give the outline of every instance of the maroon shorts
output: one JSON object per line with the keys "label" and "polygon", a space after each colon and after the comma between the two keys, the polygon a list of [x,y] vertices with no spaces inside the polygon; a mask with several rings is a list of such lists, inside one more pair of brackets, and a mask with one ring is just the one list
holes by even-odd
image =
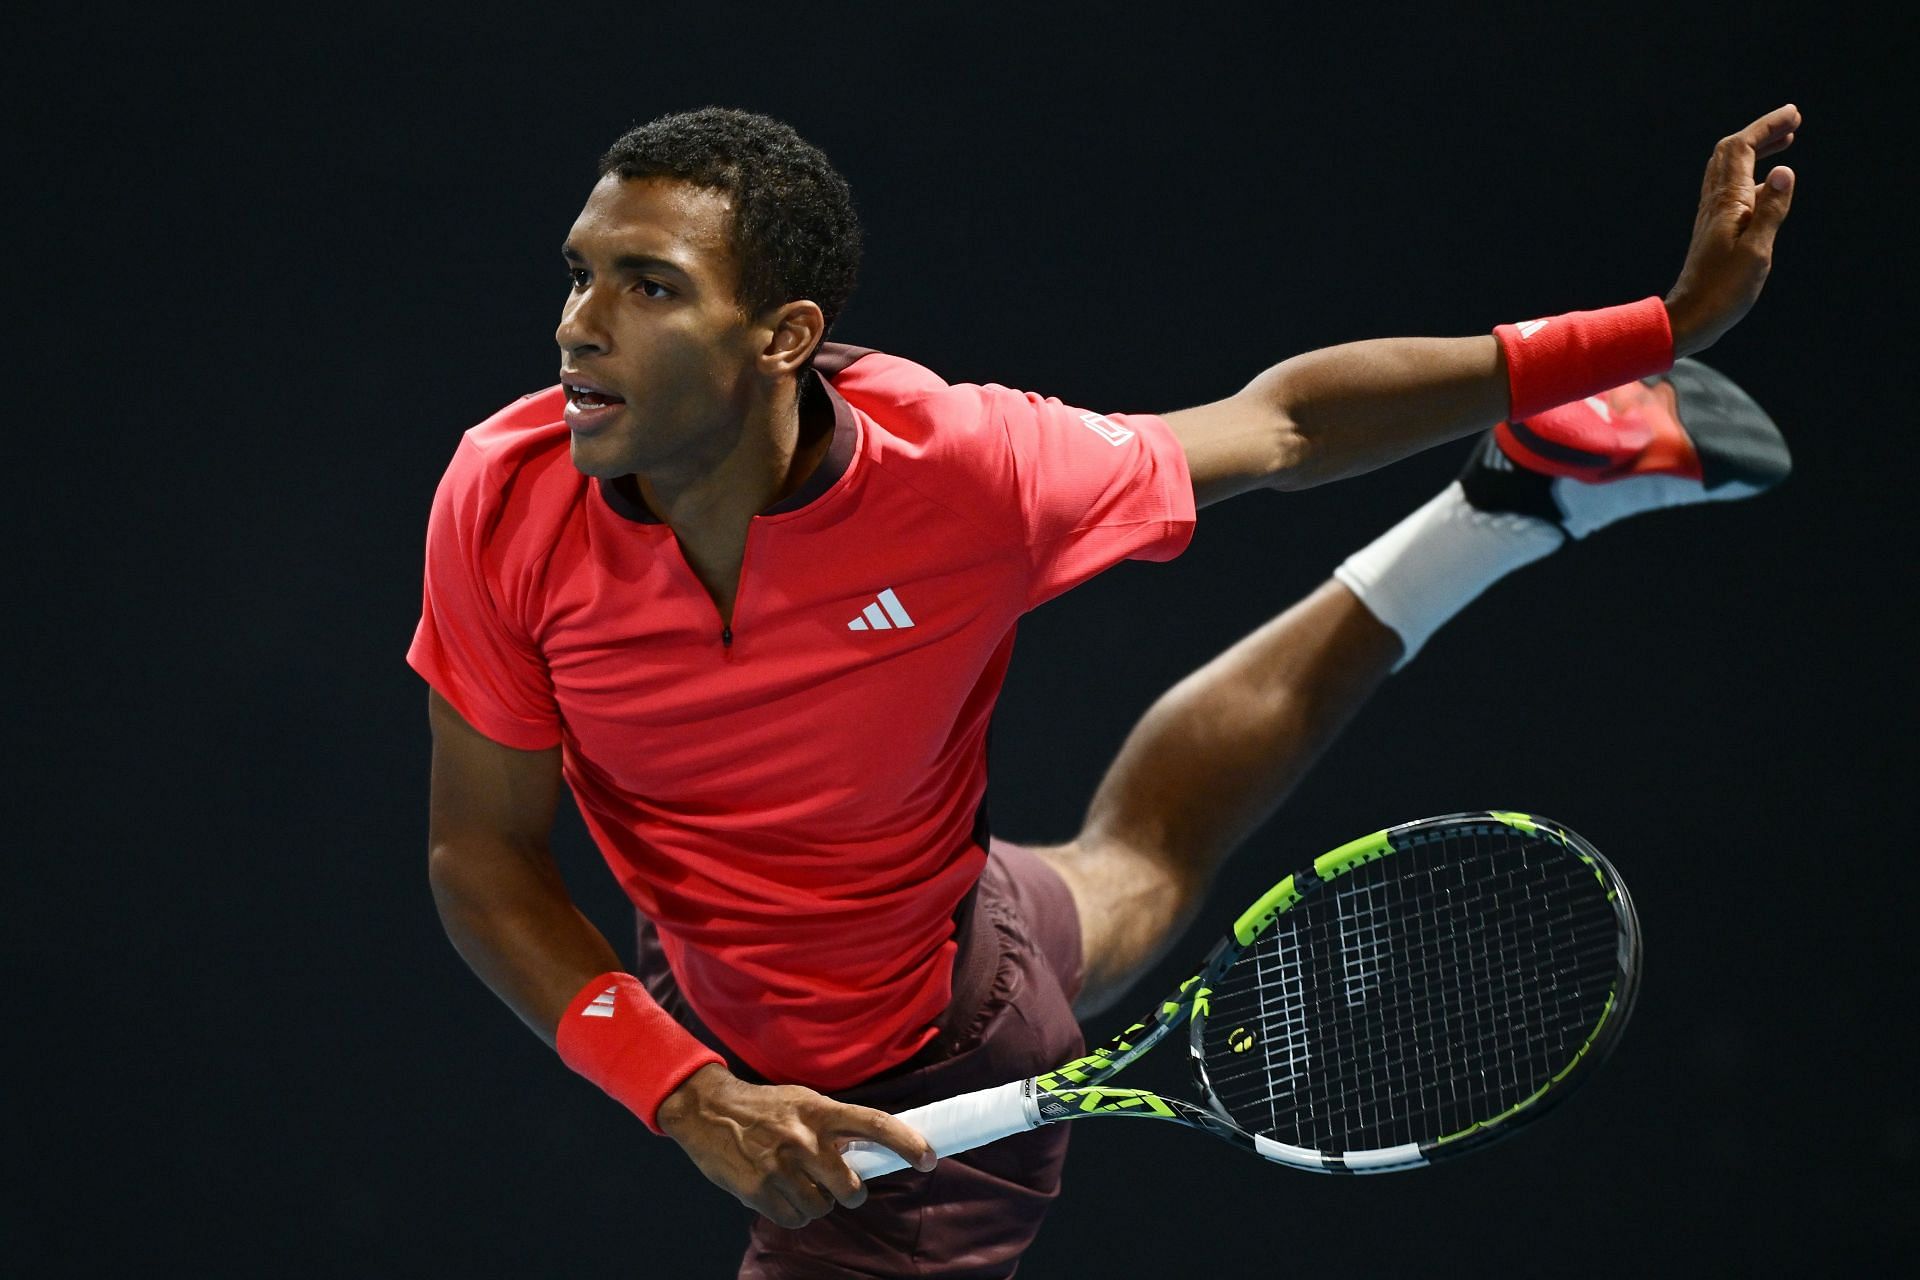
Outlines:
{"label": "maroon shorts", "polygon": [[[1029,1076],[1063,1063],[1084,1052],[1084,1042],[1070,1005],[1080,986],[1081,939],[1074,901],[1057,872],[1030,849],[993,839],[986,870],[955,919],[959,944],[952,1003],[938,1025],[938,1035],[919,1055],[884,1074],[833,1095],[842,1100],[892,1111]],[[812,1280],[816,1278],[930,1276],[980,1278],[1011,1276],[1058,1193],[1070,1125],[1053,1125],[946,1158],[929,1174],[908,1169],[873,1181],[861,1208],[840,1208],[796,1231],[756,1217],[739,1274],[741,1280]],[[673,982],[650,926],[642,921],[636,972],[668,1012],[727,1057],[733,1070],[755,1080],[696,1019]]]}

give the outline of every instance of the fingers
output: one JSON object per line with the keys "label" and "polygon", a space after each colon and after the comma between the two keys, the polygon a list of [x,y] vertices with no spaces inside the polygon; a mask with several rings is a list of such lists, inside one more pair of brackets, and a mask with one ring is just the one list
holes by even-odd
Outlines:
{"label": "fingers", "polygon": [[800,1162],[800,1171],[815,1183],[820,1190],[830,1201],[848,1208],[857,1208],[866,1201],[867,1193],[865,1185],[849,1166],[839,1148],[829,1141]]}
{"label": "fingers", "polygon": [[886,1146],[923,1171],[932,1168],[936,1157],[922,1136],[886,1112],[819,1098],[801,1106],[793,1117],[799,1123],[791,1129],[772,1176],[766,1179],[752,1206],[783,1227],[794,1229],[825,1215],[837,1205],[855,1209],[867,1200],[867,1188],[847,1163],[834,1138],[864,1138]]}
{"label": "fingers", "polygon": [[851,1209],[860,1207],[868,1197],[867,1188],[849,1166],[837,1148],[829,1144],[820,1148],[796,1153],[783,1161],[779,1178],[770,1181],[770,1189],[777,1191],[798,1218],[791,1222],[776,1214],[768,1213],[781,1225],[791,1229],[827,1215],[836,1205]]}
{"label": "fingers", "polygon": [[[797,1229],[829,1213],[838,1203],[853,1207],[865,1201],[865,1190],[835,1152],[797,1148],[777,1158],[773,1168],[752,1187],[737,1193],[741,1201],[785,1229]],[[838,1164],[837,1174],[831,1166]]]}
{"label": "fingers", "polygon": [[922,1173],[929,1171],[938,1163],[936,1154],[923,1135],[891,1114],[874,1109],[839,1103],[831,1122],[835,1136],[868,1139],[893,1151]]}
{"label": "fingers", "polygon": [[1775,236],[1790,207],[1796,183],[1793,170],[1785,166],[1777,166],[1769,172],[1766,181],[1757,187],[1754,194],[1754,213],[1744,238],[1750,240],[1755,251],[1770,257]]}
{"label": "fingers", "polygon": [[866,1138],[887,1147],[920,1169],[931,1169],[935,1158],[923,1136],[885,1112],[838,1102],[802,1086],[759,1086],[726,1075],[710,1082],[700,1104],[671,1134],[709,1179],[776,1224],[792,1230],[827,1214],[837,1205],[855,1208],[866,1201],[868,1192],[835,1141],[841,1137]]}
{"label": "fingers", "polygon": [[796,1230],[821,1215],[808,1212],[802,1205],[798,1191],[784,1182],[770,1182],[759,1197],[747,1200],[746,1203],[782,1228]]}
{"label": "fingers", "polygon": [[1785,104],[1764,115],[1749,125],[1737,136],[1757,151],[1774,144],[1797,129],[1801,121],[1800,110],[1793,104]]}
{"label": "fingers", "polygon": [[1755,120],[1743,129],[1720,140],[1709,163],[1706,185],[1711,188],[1744,196],[1753,184],[1754,167],[1757,160],[1780,153],[1790,146],[1803,117],[1795,104],[1785,104]]}
{"label": "fingers", "polygon": [[786,1163],[782,1169],[782,1176],[771,1181],[770,1187],[791,1206],[799,1219],[795,1222],[779,1221],[782,1226],[797,1227],[824,1216],[836,1206],[839,1198],[821,1183],[825,1174],[816,1174],[816,1160],[801,1158]]}

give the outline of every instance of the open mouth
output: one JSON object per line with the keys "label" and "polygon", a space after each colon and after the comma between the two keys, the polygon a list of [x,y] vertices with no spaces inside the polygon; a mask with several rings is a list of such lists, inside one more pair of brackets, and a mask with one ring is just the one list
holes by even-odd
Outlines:
{"label": "open mouth", "polygon": [[626,400],[616,394],[601,388],[565,380],[563,384],[566,398],[565,418],[571,430],[576,434],[584,435],[596,432],[617,416]]}
{"label": "open mouth", "polygon": [[568,384],[565,389],[568,403],[586,409],[594,409],[625,403],[624,399],[612,393],[589,387]]}

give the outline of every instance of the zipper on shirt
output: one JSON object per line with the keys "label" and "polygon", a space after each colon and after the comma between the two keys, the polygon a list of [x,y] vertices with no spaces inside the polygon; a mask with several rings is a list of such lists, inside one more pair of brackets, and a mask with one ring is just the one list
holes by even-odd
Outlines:
{"label": "zipper on shirt", "polygon": [[[708,602],[721,626],[720,637],[724,657],[730,661],[735,660],[733,652],[734,632],[730,619],[720,612],[719,603],[712,598],[705,585],[694,571],[676,541],[675,547],[677,556],[688,578],[692,580],[695,588]],[[733,613],[738,616],[742,591],[747,574],[747,564],[751,551],[753,530],[750,526],[746,543],[743,548],[741,567],[735,585]]]}
{"label": "zipper on shirt", "polygon": [[[745,585],[752,553],[754,529],[750,522],[742,552],[742,559],[735,585],[732,612],[734,619],[740,615]],[[734,632],[730,618],[723,618],[721,636],[724,658],[731,662],[737,660],[733,652]]]}

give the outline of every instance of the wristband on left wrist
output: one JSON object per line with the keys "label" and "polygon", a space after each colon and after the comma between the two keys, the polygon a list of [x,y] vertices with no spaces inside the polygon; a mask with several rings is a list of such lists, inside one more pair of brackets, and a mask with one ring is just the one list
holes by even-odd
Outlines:
{"label": "wristband on left wrist", "polygon": [[1576,312],[1497,327],[1492,332],[1505,357],[1509,387],[1509,421],[1522,420],[1549,409],[1596,394],[1637,379],[1655,376],[1671,369],[1674,358],[1673,336],[1664,300],[1652,296],[1633,303],[1592,311]]}

